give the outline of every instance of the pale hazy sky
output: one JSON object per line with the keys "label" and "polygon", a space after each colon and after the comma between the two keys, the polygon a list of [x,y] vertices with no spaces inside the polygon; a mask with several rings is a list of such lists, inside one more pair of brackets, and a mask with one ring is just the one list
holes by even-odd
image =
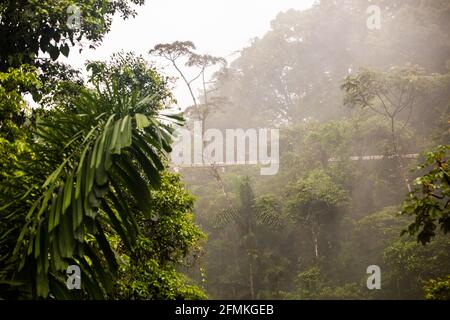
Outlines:
{"label": "pale hazy sky", "polygon": [[[270,23],[280,11],[285,11],[291,8],[301,10],[310,7],[315,0],[147,0],[145,6],[137,7],[138,15],[133,19],[123,20],[118,17],[114,19],[111,31],[105,37],[100,47],[95,50],[86,50],[79,54],[76,50],[72,51],[68,59],[60,59],[78,68],[82,68],[86,60],[107,60],[112,53],[122,50],[127,51],[133,51],[150,59],[147,53],[149,49],[158,43],[165,43],[177,40],[184,41],[189,40],[195,43],[199,52],[230,58],[232,53],[248,45],[250,39],[261,36],[270,29]],[[174,93],[182,106],[190,103],[187,93],[180,83]],[[169,69],[165,69],[165,74],[174,75]]]}

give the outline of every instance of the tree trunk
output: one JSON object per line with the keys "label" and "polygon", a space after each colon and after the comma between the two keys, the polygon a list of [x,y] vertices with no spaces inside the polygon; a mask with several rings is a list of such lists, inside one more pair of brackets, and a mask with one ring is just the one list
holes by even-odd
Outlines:
{"label": "tree trunk", "polygon": [[254,278],[253,261],[253,252],[250,252],[249,273],[250,273],[249,276],[250,288],[251,300],[254,300],[255,298],[254,285]]}
{"label": "tree trunk", "polygon": [[315,258],[318,259],[319,257],[319,242],[318,244],[319,232],[318,228],[317,226],[317,231],[314,225],[312,225],[311,228],[312,238],[313,236],[314,250]]}
{"label": "tree trunk", "polygon": [[390,117],[391,123],[391,137],[394,156],[396,158],[400,172],[402,176],[406,186],[409,192],[413,191],[412,190],[408,177],[405,170],[403,160],[398,150],[396,133],[395,128],[395,126],[394,117]]}

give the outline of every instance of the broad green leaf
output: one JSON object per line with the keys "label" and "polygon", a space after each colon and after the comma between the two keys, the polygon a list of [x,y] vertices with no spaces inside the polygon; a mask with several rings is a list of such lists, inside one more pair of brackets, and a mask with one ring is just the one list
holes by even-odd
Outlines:
{"label": "broad green leaf", "polygon": [[135,116],[136,121],[136,125],[138,129],[143,129],[149,126],[150,124],[150,122],[147,117],[143,114],[137,113]]}

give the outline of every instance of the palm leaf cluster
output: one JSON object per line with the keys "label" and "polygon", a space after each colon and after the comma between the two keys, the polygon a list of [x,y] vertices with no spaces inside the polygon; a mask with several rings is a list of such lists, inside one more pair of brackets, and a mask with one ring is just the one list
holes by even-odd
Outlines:
{"label": "palm leaf cluster", "polygon": [[244,233],[256,225],[264,225],[272,228],[276,228],[280,227],[282,223],[280,206],[274,198],[271,195],[255,198],[251,184],[248,176],[240,179],[237,191],[238,195],[236,203],[225,208],[214,217],[214,226],[217,228],[222,228],[228,225],[236,224]]}
{"label": "palm leaf cluster", "polygon": [[161,100],[157,95],[142,97],[137,90],[124,95],[114,80],[111,84],[94,92],[87,90],[80,93],[71,110],[53,109],[38,120],[34,147],[36,159],[49,164],[50,171],[35,172],[36,177],[41,175],[41,183],[31,188],[27,193],[36,199],[28,204],[24,227],[20,233],[13,255],[21,263],[16,277],[31,272],[32,282],[28,288],[34,296],[46,297],[50,294],[57,298],[71,298],[74,292],[66,289],[66,270],[69,264],[81,267],[83,294],[96,298],[105,298],[113,287],[113,281],[119,267],[113,247],[108,239],[108,234],[117,234],[127,249],[132,251],[139,229],[136,219],[137,215],[147,216],[151,214],[151,188],[158,186],[161,171],[165,168],[164,155],[171,151],[172,123],[183,121],[180,117],[173,115],[160,115]]}

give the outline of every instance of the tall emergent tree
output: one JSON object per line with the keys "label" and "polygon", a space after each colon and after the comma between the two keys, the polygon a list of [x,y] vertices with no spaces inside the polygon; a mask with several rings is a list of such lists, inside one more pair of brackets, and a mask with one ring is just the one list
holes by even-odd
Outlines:
{"label": "tall emergent tree", "polygon": [[411,187],[409,179],[401,153],[401,146],[399,140],[399,136],[402,130],[406,128],[411,117],[415,103],[420,93],[420,79],[424,77],[424,72],[418,68],[395,68],[387,72],[381,72],[370,70],[363,70],[355,76],[348,76],[342,86],[346,93],[344,104],[353,107],[367,108],[379,115],[387,119],[389,122],[391,134],[391,153],[397,161],[400,172],[409,191],[411,191]]}

